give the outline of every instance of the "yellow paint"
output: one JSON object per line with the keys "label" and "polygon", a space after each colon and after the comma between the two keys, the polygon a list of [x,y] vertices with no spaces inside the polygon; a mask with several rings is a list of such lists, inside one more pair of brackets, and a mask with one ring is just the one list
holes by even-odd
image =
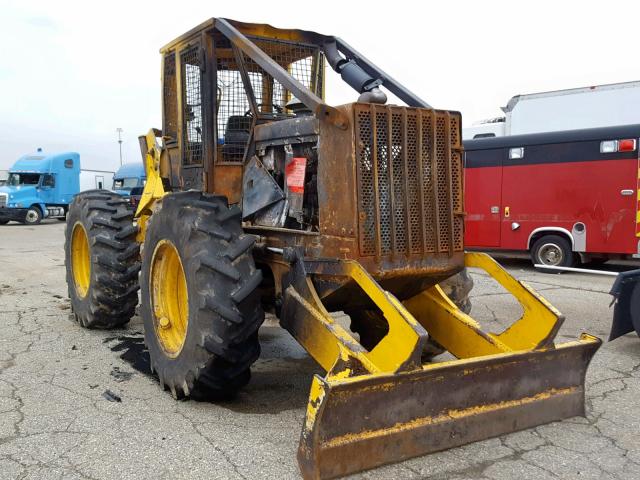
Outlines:
{"label": "yellow paint", "polygon": [[170,241],[165,239],[157,244],[152,257],[150,273],[150,285],[152,313],[154,318],[155,334],[162,348],[167,356],[174,358],[178,356],[183,348],[187,333],[188,325],[188,294],[185,274],[179,254],[176,248]]}
{"label": "yellow paint", "polygon": [[145,136],[147,151],[144,163],[145,164],[146,182],[135,216],[137,220],[139,229],[138,230],[137,241],[140,243],[144,242],[148,220],[153,211],[155,202],[166,194],[160,173],[160,163],[162,152],[161,146],[157,143],[156,136],[156,131],[152,129]]}
{"label": "yellow paint", "polygon": [[89,244],[87,234],[83,225],[78,221],[73,228],[70,248],[71,250],[71,264],[75,289],[78,297],[82,298],[86,297],[90,285],[91,269],[91,261]]}
{"label": "yellow paint", "polygon": [[308,404],[307,407],[307,412],[305,420],[305,428],[307,431],[311,431],[315,423],[319,409],[323,402],[326,395],[325,389],[321,379],[315,375],[312,381]]}
{"label": "yellow paint", "polygon": [[488,273],[518,300],[523,310],[522,317],[500,334],[483,332],[477,322],[456,307],[438,286],[420,293],[404,302],[406,307],[435,339],[457,358],[468,358],[513,351],[537,349],[549,346],[564,319],[561,313],[523,282],[518,281],[508,273],[488,255],[479,253],[465,253],[465,266],[480,268]]}
{"label": "yellow paint", "polygon": [[398,369],[412,354],[419,340],[422,329],[416,320],[394,296],[384,290],[380,286],[366,271],[358,262],[349,262],[349,271],[351,278],[353,278],[372,301],[382,312],[388,324],[389,329],[388,334],[365,356],[382,371],[392,372]]}

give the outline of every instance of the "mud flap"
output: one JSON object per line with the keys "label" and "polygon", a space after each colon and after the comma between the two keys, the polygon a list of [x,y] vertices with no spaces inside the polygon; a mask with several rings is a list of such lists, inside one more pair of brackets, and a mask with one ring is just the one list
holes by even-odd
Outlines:
{"label": "mud flap", "polygon": [[326,379],[316,375],[313,381],[306,420],[302,433],[298,458],[305,479],[332,478],[390,463],[566,418],[584,414],[584,383],[587,366],[601,343],[596,337],[583,334],[580,340],[563,344],[547,350],[523,351],[428,365],[410,372],[391,374],[374,374],[342,379]]}
{"label": "mud flap", "polygon": [[609,340],[610,341],[635,330],[640,337],[640,270],[631,271],[620,273],[617,277],[610,292],[614,297],[615,306],[613,320]]}

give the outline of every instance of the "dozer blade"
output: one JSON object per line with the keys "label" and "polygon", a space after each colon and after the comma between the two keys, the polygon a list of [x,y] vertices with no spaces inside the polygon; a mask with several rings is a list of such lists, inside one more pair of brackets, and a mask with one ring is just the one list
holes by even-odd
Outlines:
{"label": "dozer blade", "polygon": [[[386,291],[356,262],[345,260],[306,260],[298,255],[284,279],[281,323],[321,365],[327,372],[326,377],[314,376],[297,458],[303,475],[307,479],[333,478],[377,466],[562,419],[584,414],[584,385],[586,368],[602,341],[584,333],[578,341],[555,345],[553,340],[563,320],[562,315],[525,284],[513,278],[488,256],[474,253],[465,255],[466,266],[482,268],[516,297],[523,307],[523,317],[501,333],[483,332],[475,320],[458,309],[437,285],[402,302]],[[389,331],[368,351],[326,311],[312,280],[323,275],[329,277],[346,277],[359,286],[385,318]],[[421,364],[421,355],[428,335],[458,359],[451,361]]]}
{"label": "dozer blade", "polygon": [[610,293],[614,298],[615,303],[613,320],[610,334],[609,341],[613,340],[621,336],[634,331],[640,336],[640,270],[633,270],[626,272],[620,273],[617,277],[611,289]]}
{"label": "dozer blade", "polygon": [[382,465],[562,419],[584,414],[584,380],[587,367],[600,342],[593,337],[584,334],[580,341],[568,343],[551,350],[520,352],[438,364],[407,373],[374,375],[332,381],[316,376],[313,381],[306,422],[303,428],[298,459],[305,478],[331,478]]}

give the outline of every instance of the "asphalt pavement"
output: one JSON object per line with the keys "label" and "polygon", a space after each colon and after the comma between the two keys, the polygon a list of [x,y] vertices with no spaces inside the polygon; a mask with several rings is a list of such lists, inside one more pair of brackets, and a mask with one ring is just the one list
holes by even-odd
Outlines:
{"label": "asphalt pavement", "polygon": [[[125,328],[111,331],[87,331],[72,322],[64,275],[64,223],[49,220],[38,226],[0,225],[0,479],[225,479],[299,479],[296,452],[312,374],[322,372],[297,343],[270,318],[260,330],[263,353],[254,368],[252,381],[234,401],[218,403],[173,400],[169,392],[163,392],[149,370],[138,316]],[[367,479],[636,479],[640,478],[640,340],[634,333],[603,345],[593,360],[587,376],[587,415],[437,453],[355,475]],[[570,340],[587,331],[606,340],[612,315],[608,293],[614,278],[589,274],[546,274],[535,271],[527,260],[501,260],[508,270],[541,293],[567,317],[557,339]],[[488,329],[501,329],[520,316],[519,305],[482,273],[474,272],[473,315]],[[632,267],[626,262],[599,268],[623,270]]]}

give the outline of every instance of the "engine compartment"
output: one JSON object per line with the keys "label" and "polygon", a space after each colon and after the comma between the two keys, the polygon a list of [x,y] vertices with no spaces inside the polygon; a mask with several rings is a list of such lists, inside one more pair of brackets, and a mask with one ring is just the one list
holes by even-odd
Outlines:
{"label": "engine compartment", "polygon": [[245,165],[243,175],[243,220],[247,225],[282,228],[312,232],[317,232],[319,223],[317,179],[318,165],[318,120],[305,112],[292,118],[256,125],[254,134],[255,153]]}

